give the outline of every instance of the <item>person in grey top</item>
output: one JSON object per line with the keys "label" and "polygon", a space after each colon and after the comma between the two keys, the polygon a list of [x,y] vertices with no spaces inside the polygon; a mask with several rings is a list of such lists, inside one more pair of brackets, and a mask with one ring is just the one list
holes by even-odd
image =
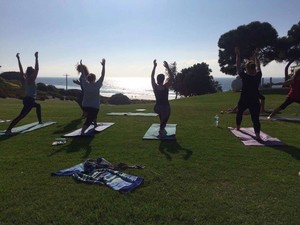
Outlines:
{"label": "person in grey top", "polygon": [[83,90],[83,95],[82,106],[86,115],[86,119],[84,123],[81,131],[81,135],[84,135],[85,132],[88,127],[94,122],[94,126],[96,127],[97,125],[96,121],[98,112],[99,112],[100,102],[100,89],[103,83],[104,78],[105,74],[105,59],[102,59],[101,63],[102,67],[102,70],[100,78],[96,81],[96,75],[92,73],[86,74],[86,70],[83,69],[82,60],[80,60],[80,67],[81,73],[80,80]]}
{"label": "person in grey top", "polygon": [[35,81],[37,77],[39,69],[38,54],[36,51],[35,56],[35,68],[31,67],[27,67],[26,73],[23,72],[23,68],[20,60],[19,53],[16,54],[17,60],[18,58],[18,62],[20,73],[20,81],[24,90],[23,107],[19,115],[13,120],[9,126],[6,131],[6,135],[12,135],[11,129],[30,112],[32,108],[36,108],[36,112],[39,123],[42,124],[41,111],[41,105],[35,102],[36,92],[36,85]]}

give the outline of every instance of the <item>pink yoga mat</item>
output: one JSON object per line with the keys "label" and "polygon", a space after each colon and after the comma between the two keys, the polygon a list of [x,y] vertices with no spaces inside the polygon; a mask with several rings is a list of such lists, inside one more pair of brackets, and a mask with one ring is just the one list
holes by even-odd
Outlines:
{"label": "pink yoga mat", "polygon": [[275,138],[272,137],[265,133],[261,131],[260,133],[261,141],[256,140],[256,136],[255,135],[254,130],[252,127],[246,128],[240,128],[240,130],[239,131],[234,128],[230,127],[228,127],[231,132],[242,141],[243,144],[249,146],[278,146],[285,145],[279,139]]}

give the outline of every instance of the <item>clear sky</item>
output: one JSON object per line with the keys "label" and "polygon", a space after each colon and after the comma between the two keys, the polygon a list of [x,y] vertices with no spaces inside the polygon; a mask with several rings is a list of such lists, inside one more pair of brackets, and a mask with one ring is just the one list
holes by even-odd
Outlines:
{"label": "clear sky", "polygon": [[[163,72],[162,62],[165,60],[169,62],[177,62],[178,70],[189,67],[196,63],[204,62],[210,65],[214,77],[223,76],[218,65],[218,40],[223,33],[254,21],[269,22],[277,31],[280,36],[286,36],[288,31],[292,26],[300,21],[300,7],[299,0],[205,0],[64,0],[0,0],[0,25],[1,29],[0,38],[0,72],[18,70],[16,55],[19,51],[23,67],[34,66],[34,52],[39,50],[40,70],[39,76],[62,76],[66,74],[76,76],[75,66],[80,59],[88,66],[89,70],[99,76],[101,67],[100,60],[105,57],[107,61],[106,75],[111,77],[126,76],[149,76],[152,69],[153,59],[157,59],[159,65],[156,72]],[[266,67],[262,68],[264,76],[275,76],[282,75],[284,71],[284,64],[272,63]]]}

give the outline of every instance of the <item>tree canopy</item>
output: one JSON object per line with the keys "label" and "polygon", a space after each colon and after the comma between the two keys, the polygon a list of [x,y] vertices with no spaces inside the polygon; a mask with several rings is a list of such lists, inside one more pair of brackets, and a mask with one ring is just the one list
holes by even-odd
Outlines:
{"label": "tree canopy", "polygon": [[201,63],[196,64],[191,67],[183,69],[175,76],[175,81],[173,86],[173,90],[181,95],[186,97],[189,96],[200,95],[222,91],[222,89],[218,81],[215,81],[211,75],[209,74],[213,71],[209,68],[209,65],[203,62],[200,64]]}
{"label": "tree canopy", "polygon": [[254,50],[257,48],[260,50],[258,54],[258,59],[264,58],[267,53],[273,51],[275,45],[278,37],[277,31],[273,28],[271,24],[264,22],[255,21],[248,24],[237,27],[237,29],[231,30],[225,33],[220,37],[218,42],[219,52],[219,63],[221,72],[231,75],[235,75],[236,73],[235,57],[234,48],[238,46],[241,51],[241,58],[244,59],[250,58]]}

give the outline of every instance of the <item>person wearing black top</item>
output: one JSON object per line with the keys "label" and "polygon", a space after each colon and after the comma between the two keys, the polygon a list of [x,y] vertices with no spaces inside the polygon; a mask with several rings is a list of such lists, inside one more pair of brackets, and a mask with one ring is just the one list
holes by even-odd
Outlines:
{"label": "person wearing black top", "polygon": [[157,64],[155,59],[153,62],[153,69],[151,75],[151,81],[156,100],[156,103],[154,107],[154,111],[159,115],[160,121],[160,126],[159,135],[162,137],[166,135],[167,133],[165,129],[168,120],[171,112],[170,107],[170,105],[168,99],[169,89],[172,85],[174,81],[174,75],[170,69],[168,64],[165,60],[164,62],[164,66],[168,72],[169,78],[165,84],[164,83],[165,78],[164,74],[158,74],[157,77],[157,84],[154,77]]}
{"label": "person wearing black top", "polygon": [[262,75],[259,61],[257,58],[257,48],[255,51],[253,57],[254,61],[252,60],[248,60],[245,65],[246,72],[241,68],[241,64],[240,51],[236,46],[235,50],[236,58],[237,73],[241,78],[243,83],[240,98],[238,104],[238,109],[236,117],[236,129],[239,130],[242,121],[243,113],[246,109],[249,109],[256,137],[259,140],[261,140],[260,135],[260,131],[261,127],[259,119],[260,109],[260,94],[258,89],[260,84]]}

